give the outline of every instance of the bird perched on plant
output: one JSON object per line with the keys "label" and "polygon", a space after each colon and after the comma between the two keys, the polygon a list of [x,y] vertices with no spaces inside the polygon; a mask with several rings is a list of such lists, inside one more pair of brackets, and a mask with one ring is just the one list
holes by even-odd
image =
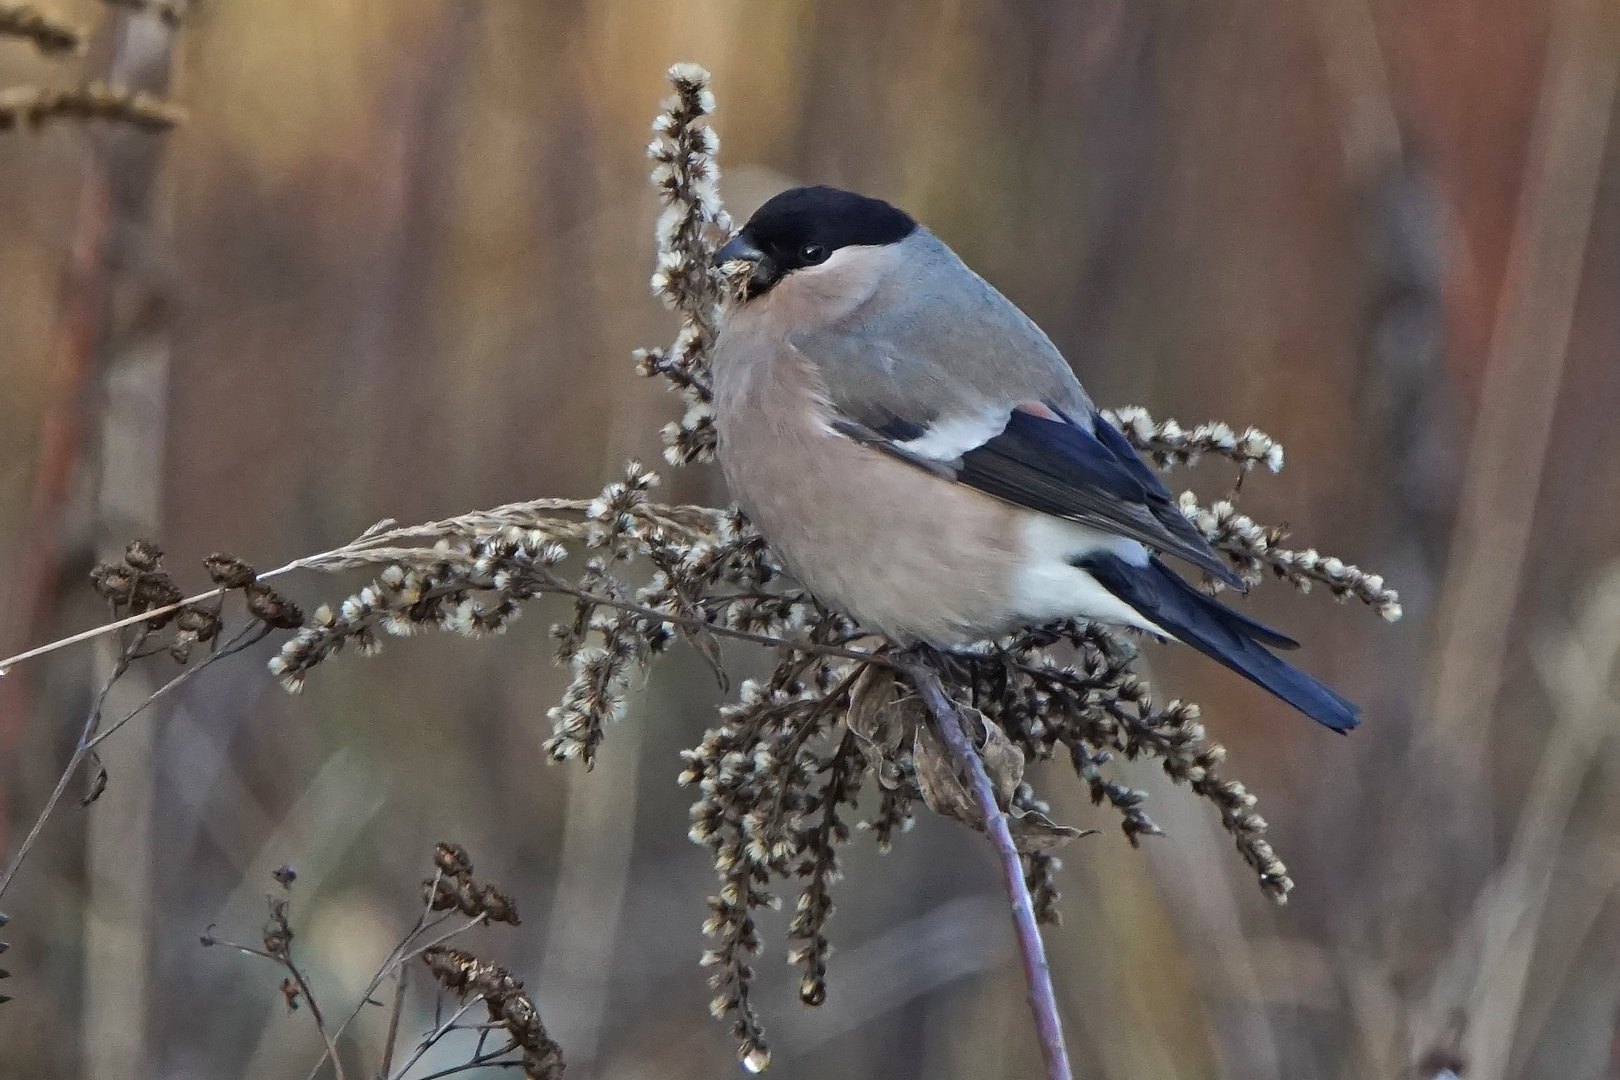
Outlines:
{"label": "bird perched on plant", "polygon": [[897,640],[951,648],[1026,626],[1069,616],[1125,626],[1191,645],[1336,731],[1355,726],[1359,708],[1270,651],[1297,643],[1202,593],[1173,572],[1160,557],[1171,555],[1239,590],[1245,586],[1176,507],[1159,477],[1095,408],[1058,350],[1036,324],[906,213],[880,200],[821,186],[791,189],[768,200],[715,256],[736,288],[725,306],[712,358],[719,460],[734,496],[789,569],[809,590]]}

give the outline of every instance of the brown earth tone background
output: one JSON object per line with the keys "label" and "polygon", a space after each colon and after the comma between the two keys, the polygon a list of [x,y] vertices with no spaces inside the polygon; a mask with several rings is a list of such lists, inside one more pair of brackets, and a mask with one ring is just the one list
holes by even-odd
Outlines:
{"label": "brown earth tone background", "polygon": [[[147,15],[62,0],[60,15],[95,32],[87,55],[63,64],[0,38],[0,85],[71,85],[84,76],[167,90],[190,121],[166,137],[71,123],[0,134],[0,654],[93,624],[88,565],[138,532],[159,537],[181,575],[221,547],[265,567],[344,542],[378,518],[423,519],[524,497],[591,494],[632,455],[653,462],[676,399],[634,374],[630,350],[666,339],[674,321],[648,294],[655,207],[642,154],[670,62],[693,59],[714,71],[725,195],[739,215],[790,182],[831,182],[892,199],[920,217],[1052,333],[1100,403],[1261,427],[1287,446],[1287,469],[1245,483],[1245,511],[1388,578],[1404,595],[1403,623],[1271,585],[1251,609],[1307,642],[1299,660],[1366,706],[1365,726],[1341,740],[1196,656],[1150,648],[1157,685],[1196,700],[1265,814],[1299,887],[1287,909],[1268,906],[1203,803],[1130,766],[1169,835],[1133,852],[1073,779],[1045,778],[1060,820],[1104,830],[1065,851],[1064,922],[1048,939],[1079,1074],[1108,1080],[1620,1076],[1620,703],[1620,135],[1613,131],[1620,43],[1616,0],[904,0],[881,4],[828,0],[203,0],[174,32]],[[730,1034],[707,1018],[699,929],[711,880],[705,852],[688,843],[676,752],[696,742],[719,697],[690,652],[658,669],[589,772],[544,764],[545,713],[562,686],[540,610],[495,642],[421,638],[321,668],[301,698],[284,696],[255,655],[218,666],[106,747],[110,790],[86,812],[69,801],[6,899],[10,1002],[0,1006],[0,1074],[22,1077],[301,1078],[321,1048],[307,1016],[286,1012],[272,968],[197,943],[205,927],[254,938],[273,867],[295,865],[294,924],[318,989],[350,1004],[414,911],[434,840],[458,839],[521,905],[525,923],[477,942],[526,980],[578,1078],[712,1078],[737,1072]],[[760,993],[780,1079],[1028,1077],[1039,1065],[991,853],[959,825],[927,817],[884,858],[858,838],[845,863],[827,1006],[799,1006],[778,925],[768,924]],[[65,762],[100,659],[84,647],[0,681],[0,849],[14,850]],[[724,500],[712,470],[664,471],[672,499]],[[1191,481],[1206,496],[1231,486],[1231,470],[1209,463]],[[351,1050],[374,1062],[381,1021],[357,1028]],[[336,595],[332,581],[290,585],[302,601]]]}

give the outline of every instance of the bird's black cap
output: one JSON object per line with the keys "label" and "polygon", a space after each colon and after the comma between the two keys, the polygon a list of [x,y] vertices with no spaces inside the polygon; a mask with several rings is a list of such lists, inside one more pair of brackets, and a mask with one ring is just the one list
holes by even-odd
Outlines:
{"label": "bird's black cap", "polygon": [[790,189],[771,198],[754,213],[743,230],[756,245],[771,254],[813,243],[819,243],[830,251],[849,245],[883,245],[904,239],[917,228],[916,222],[905,212],[884,201],[829,186],[810,186]]}
{"label": "bird's black cap", "polygon": [[716,254],[716,264],[738,258],[753,260],[757,265],[750,296],[766,291],[787,272],[818,264],[842,247],[887,245],[904,239],[917,229],[917,222],[903,211],[881,200],[828,186],[790,188],[761,205],[740,232]]}

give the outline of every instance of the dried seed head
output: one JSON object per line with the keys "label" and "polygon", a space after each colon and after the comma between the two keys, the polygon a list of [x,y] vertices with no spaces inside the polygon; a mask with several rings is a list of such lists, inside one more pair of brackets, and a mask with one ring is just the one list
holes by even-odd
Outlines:
{"label": "dried seed head", "polygon": [[285,961],[289,955],[290,944],[294,937],[289,921],[288,902],[283,898],[271,898],[270,903],[270,915],[265,925],[262,938],[264,950],[274,958]]}
{"label": "dried seed head", "polygon": [[270,587],[255,582],[246,587],[247,605],[251,615],[275,629],[297,629],[303,625],[303,615],[301,610]]}
{"label": "dried seed head", "polygon": [[491,921],[516,926],[521,924],[514,900],[492,884],[486,884],[482,896],[482,913]]}
{"label": "dried seed head", "polygon": [[442,841],[436,845],[434,860],[435,866],[444,874],[451,877],[458,877],[473,874],[473,865],[466,851],[460,844]]}
{"label": "dried seed head", "polygon": [[218,586],[228,589],[241,589],[254,582],[256,578],[256,571],[250,564],[229,554],[215,552],[204,559],[204,566],[211,580]]}
{"label": "dried seed head", "polygon": [[160,568],[164,552],[152,540],[139,538],[132,541],[127,545],[124,558],[126,563],[133,569],[143,572],[154,572]]}
{"label": "dried seed head", "polygon": [[209,609],[197,607],[187,607],[180,612],[176,621],[177,628],[182,632],[190,634],[198,641],[209,641],[216,637],[222,627],[221,619],[217,613]]}
{"label": "dried seed head", "polygon": [[129,603],[134,582],[134,576],[129,566],[109,563],[99,563],[93,569],[90,576],[93,588],[100,595],[116,604]]}
{"label": "dried seed head", "polygon": [[179,664],[185,664],[189,662],[191,653],[198,641],[197,635],[188,631],[179,631],[169,645],[169,652],[172,658]]}

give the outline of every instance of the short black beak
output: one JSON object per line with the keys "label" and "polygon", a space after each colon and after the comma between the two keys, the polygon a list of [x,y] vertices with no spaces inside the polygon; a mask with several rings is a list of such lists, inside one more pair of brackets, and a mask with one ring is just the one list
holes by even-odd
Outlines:
{"label": "short black beak", "polygon": [[747,240],[744,234],[740,232],[734,236],[716,252],[713,263],[716,268],[729,261],[741,260],[757,263],[764,258],[764,253]]}
{"label": "short black beak", "polygon": [[747,239],[744,233],[739,232],[716,252],[712,265],[718,268],[729,262],[741,261],[752,264],[752,269],[740,291],[740,296],[745,299],[759,295],[769,290],[775,283],[779,275],[774,260]]}

